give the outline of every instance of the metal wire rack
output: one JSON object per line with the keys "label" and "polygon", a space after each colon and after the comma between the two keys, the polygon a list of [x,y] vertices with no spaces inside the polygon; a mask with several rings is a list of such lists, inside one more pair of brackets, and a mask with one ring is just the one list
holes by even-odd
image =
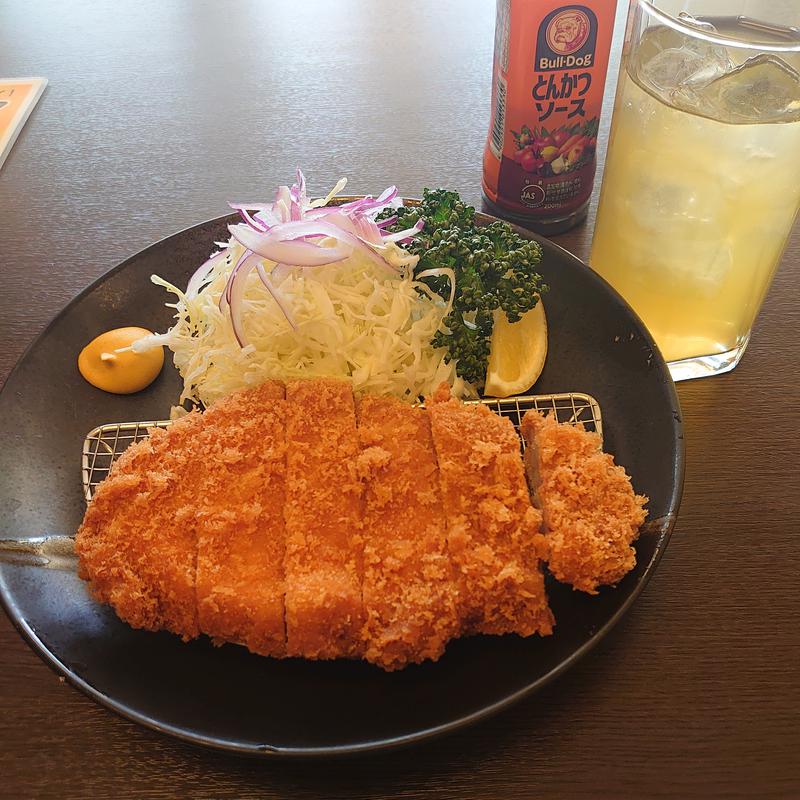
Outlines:
{"label": "metal wire rack", "polygon": [[[113,463],[130,445],[147,437],[152,428],[167,428],[172,422],[168,420],[114,423],[98,426],[88,433],[84,441],[82,453],[82,485],[87,504],[91,499],[97,486],[107,475]],[[599,405],[593,397],[582,393],[561,393],[542,395],[524,395],[501,399],[491,398],[466,402],[484,404],[497,414],[509,418],[517,431],[522,417],[526,411],[533,409],[546,414],[554,414],[559,422],[584,426],[586,430],[593,431],[602,436],[602,419]]]}
{"label": "metal wire rack", "polygon": [[[581,393],[562,393],[542,395],[523,395],[506,398],[488,398],[466,402],[472,404],[479,403],[485,405],[498,414],[510,419],[515,429],[519,433],[521,420],[527,410],[534,410],[546,414],[553,414],[558,422],[584,426],[586,430],[595,432],[602,438],[602,418],[598,402],[589,395]],[[524,440],[520,440],[524,451]]]}
{"label": "metal wire rack", "polygon": [[88,433],[83,443],[82,456],[82,482],[84,494],[87,504],[91,499],[97,486],[108,474],[114,461],[132,444],[147,437],[152,428],[167,428],[172,422],[168,420],[136,422],[112,423],[99,426]]}

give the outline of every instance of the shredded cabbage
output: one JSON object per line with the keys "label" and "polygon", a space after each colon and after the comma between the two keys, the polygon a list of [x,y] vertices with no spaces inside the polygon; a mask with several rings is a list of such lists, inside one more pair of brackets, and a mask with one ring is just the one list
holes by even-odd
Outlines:
{"label": "shredded cabbage", "polygon": [[[184,383],[180,401],[207,406],[238,389],[259,384],[265,380],[330,376],[350,378],[355,391],[391,395],[412,403],[433,392],[442,381],[449,383],[458,397],[476,396],[474,388],[457,377],[454,362],[446,363],[446,348],[432,348],[430,342],[451,307],[412,276],[416,258],[391,241],[382,248],[382,255],[397,271],[383,269],[358,250],[343,260],[318,267],[293,267],[261,259],[258,263],[278,298],[254,269],[244,279],[240,305],[245,347],[236,340],[224,299],[220,302],[232,270],[246,250],[232,237],[217,258],[212,258],[203,280],[184,291],[155,275],[151,279],[178,297],[175,303],[166,304],[176,310],[176,323],[167,333],[146,337],[133,345],[138,352],[160,344],[170,348]],[[280,307],[289,308],[290,317]]]}

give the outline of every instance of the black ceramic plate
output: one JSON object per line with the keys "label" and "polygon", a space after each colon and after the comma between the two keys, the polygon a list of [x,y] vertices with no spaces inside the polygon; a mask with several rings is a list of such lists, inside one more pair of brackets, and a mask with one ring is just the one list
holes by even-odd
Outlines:
{"label": "black ceramic plate", "polygon": [[[645,585],[665,547],[678,509],[683,477],[683,446],[678,402],[669,373],[649,334],[629,307],[601,278],[565,251],[544,240],[542,272],[552,289],[546,299],[550,339],[546,367],[534,389],[539,392],[580,391],[596,397],[603,412],[605,446],[631,473],[636,490],[649,496],[649,521],[636,545],[638,565],[619,585],[592,598],[549,580],[548,591],[558,627],[550,638],[478,637],[451,642],[443,659],[390,674],[362,662],[277,661],[256,656],[235,645],[214,648],[206,638],[186,644],[170,634],[134,631],[92,600],[74,571],[6,563],[0,566],[0,597],[13,622],[44,660],[92,698],[132,720],[189,741],[243,753],[273,755],[326,755],[384,748],[426,738],[477,721],[541,687],[585,654],[619,619]],[[84,511],[78,459],[85,434],[99,423],[164,418],[180,392],[177,373],[168,367],[150,388],[133,396],[113,396],[92,388],[75,369],[78,351],[99,332],[129,324],[164,330],[172,320],[165,293],[148,280],[154,272],[181,286],[209,253],[213,241],[226,238],[227,217],[201,224],[154,244],[109,272],[70,303],[28,350],[0,393],[0,539],[75,533]]]}

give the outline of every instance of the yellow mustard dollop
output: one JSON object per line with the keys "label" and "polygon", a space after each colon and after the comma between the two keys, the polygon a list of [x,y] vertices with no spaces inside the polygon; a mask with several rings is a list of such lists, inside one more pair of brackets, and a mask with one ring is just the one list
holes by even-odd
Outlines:
{"label": "yellow mustard dollop", "polygon": [[105,332],[94,339],[80,352],[78,359],[78,368],[82,376],[92,385],[107,392],[118,394],[130,394],[146,388],[158,375],[163,367],[164,359],[163,347],[159,346],[141,353],[130,351],[119,353],[115,351],[129,346],[135,341],[152,333],[148,329],[137,327],[124,327]]}

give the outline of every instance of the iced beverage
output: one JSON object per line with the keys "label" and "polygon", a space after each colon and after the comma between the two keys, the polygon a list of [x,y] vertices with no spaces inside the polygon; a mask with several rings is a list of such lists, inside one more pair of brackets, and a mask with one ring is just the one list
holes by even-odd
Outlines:
{"label": "iced beverage", "polygon": [[[677,380],[733,369],[744,351],[755,318],[780,259],[800,203],[800,75],[797,70],[800,45],[791,29],[740,18],[694,18],[682,15],[676,28],[645,15],[635,1],[631,13],[643,17],[628,28],[630,39],[619,79],[608,154],[590,262],[627,299],[649,328]],[[727,37],[743,38],[749,34],[762,42],[757,49],[726,44]]]}

